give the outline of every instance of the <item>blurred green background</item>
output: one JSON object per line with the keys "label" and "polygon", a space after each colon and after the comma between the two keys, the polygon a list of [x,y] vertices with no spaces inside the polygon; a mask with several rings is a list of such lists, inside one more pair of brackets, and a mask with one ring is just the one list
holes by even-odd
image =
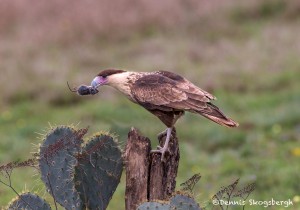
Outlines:
{"label": "blurred green background", "polygon": [[[252,0],[229,0],[225,1],[211,0],[179,0],[149,1],[143,0],[87,1],[55,0],[50,1],[30,0],[0,0],[0,164],[29,158],[36,149],[33,145],[40,143],[39,133],[45,133],[49,125],[74,124],[80,128],[90,126],[89,136],[100,130],[109,130],[119,136],[119,141],[124,144],[131,126],[138,127],[142,133],[153,140],[153,147],[157,145],[156,135],[166,128],[156,118],[109,87],[103,87],[97,96],[81,97],[69,92],[66,84],[67,80],[73,85],[88,84],[100,70],[111,67],[139,71],[169,70],[183,75],[202,88],[214,94],[218,99],[215,103],[228,115],[240,123],[240,127],[233,129],[224,128],[201,117],[187,113],[177,124],[181,155],[179,174],[177,181],[178,185],[197,173],[201,173],[202,177],[194,189],[197,201],[203,204],[223,186],[231,183],[237,178],[241,178],[241,185],[256,181],[257,187],[250,197],[257,200],[293,200],[294,205],[288,208],[281,206],[275,206],[270,209],[299,209],[300,201],[300,55],[300,2],[296,0]],[[19,191],[26,190],[36,191],[48,197],[36,171],[22,168],[14,171],[13,178],[14,187]],[[124,209],[124,192],[125,174],[109,206],[109,210]],[[0,206],[4,206],[15,196],[13,192],[0,184]],[[262,206],[250,206],[245,209],[262,209]]]}

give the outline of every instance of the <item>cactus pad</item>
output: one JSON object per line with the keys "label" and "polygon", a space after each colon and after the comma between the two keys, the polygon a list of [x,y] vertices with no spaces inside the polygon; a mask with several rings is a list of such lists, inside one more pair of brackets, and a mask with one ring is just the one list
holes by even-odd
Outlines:
{"label": "cactus pad", "polygon": [[38,196],[34,194],[30,193],[25,193],[23,194],[22,194],[15,200],[9,205],[8,210],[14,210],[18,209],[27,210],[51,210],[51,208],[50,206],[45,200]]}
{"label": "cactus pad", "polygon": [[201,209],[197,203],[195,202],[194,198],[192,198],[186,195],[176,194],[178,195],[173,196],[170,201],[171,209],[178,210],[199,210]]}
{"label": "cactus pad", "polygon": [[179,194],[172,196],[169,202],[170,203],[164,203],[153,201],[149,202],[145,202],[140,205],[137,209],[138,210],[201,210],[201,209],[194,199],[186,195],[182,194]]}
{"label": "cactus pad", "polygon": [[84,129],[80,130],[74,130],[73,128],[62,126],[51,130],[44,140],[40,148],[39,166],[41,173],[41,177],[47,188],[47,191],[53,196],[56,201],[67,209],[82,209],[82,203],[78,194],[75,189],[74,175],[75,171],[75,166],[77,162],[76,156],[78,155],[82,141],[82,136],[85,134]]}
{"label": "cactus pad", "polygon": [[139,210],[171,210],[171,208],[169,204],[162,203],[156,202],[146,202],[142,204],[136,209]]}
{"label": "cactus pad", "polygon": [[76,167],[75,179],[76,181],[76,188],[79,193],[82,200],[85,206],[89,209],[106,209],[109,202],[120,181],[121,176],[123,167],[123,162],[122,158],[121,151],[117,144],[111,136],[107,135],[96,135],[86,144],[78,158],[78,164]]}

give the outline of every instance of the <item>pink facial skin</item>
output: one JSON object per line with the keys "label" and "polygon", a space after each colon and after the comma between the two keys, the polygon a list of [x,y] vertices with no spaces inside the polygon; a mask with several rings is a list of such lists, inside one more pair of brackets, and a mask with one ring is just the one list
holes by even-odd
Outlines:
{"label": "pink facial skin", "polygon": [[98,77],[95,77],[91,83],[91,86],[94,88],[98,88],[98,87],[103,85],[107,83],[107,79],[101,76],[96,76]]}

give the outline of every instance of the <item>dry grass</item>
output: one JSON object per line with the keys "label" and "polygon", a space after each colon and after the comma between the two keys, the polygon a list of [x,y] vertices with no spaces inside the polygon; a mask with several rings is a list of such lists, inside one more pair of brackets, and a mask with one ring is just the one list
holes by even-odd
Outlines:
{"label": "dry grass", "polygon": [[224,3],[219,4],[219,1],[197,1],[193,0],[181,1],[182,0],[150,1],[143,0],[139,1],[135,0],[122,1],[124,0],[111,1],[107,0],[95,1],[96,0],[75,2],[68,0],[55,0],[48,2],[43,2],[36,0],[26,0],[22,1],[18,0],[2,0],[0,7],[1,21],[0,23],[1,33],[10,35],[13,34],[23,41],[32,42],[60,41],[69,43],[75,40],[94,38],[96,36],[120,37],[123,33],[127,34],[133,32],[137,29],[146,28],[150,26],[168,28],[188,23],[192,17],[194,20],[224,7]]}
{"label": "dry grass", "polygon": [[[210,90],[218,88],[227,88],[233,90],[243,90],[249,88],[244,85],[245,80],[254,76],[253,71],[270,73],[284,70],[289,62],[296,60],[293,56],[299,54],[300,50],[298,39],[299,27],[294,27],[299,23],[297,13],[300,4],[295,0],[288,3],[279,0],[273,1],[239,1],[235,0],[225,1],[186,0],[148,1],[144,0],[140,1],[132,0],[73,2],[69,0],[55,0],[46,2],[35,0],[2,0],[0,4],[0,46],[1,68],[0,86],[2,102],[16,102],[26,99],[39,99],[61,104],[65,100],[75,100],[66,96],[66,80],[76,83],[88,83],[93,75],[102,68],[115,67],[142,70],[166,69],[184,73],[188,78],[192,78],[203,87]],[[245,79],[237,80],[233,83],[223,82],[224,75],[229,80],[238,76]],[[263,19],[266,23],[263,27],[259,24]]]}

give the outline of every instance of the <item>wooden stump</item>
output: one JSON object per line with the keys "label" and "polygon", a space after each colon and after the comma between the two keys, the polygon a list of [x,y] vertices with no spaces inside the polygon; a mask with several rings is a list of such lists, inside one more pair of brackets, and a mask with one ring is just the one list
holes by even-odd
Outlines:
{"label": "wooden stump", "polygon": [[128,138],[125,150],[124,156],[126,171],[126,180],[125,203],[125,210],[132,210],[136,209],[137,205],[143,201],[147,200],[148,194],[148,181],[149,167],[150,163],[148,158],[150,153],[151,148],[151,144],[149,139],[145,137],[139,135],[136,129],[132,128],[128,134]]}
{"label": "wooden stump", "polygon": [[[140,203],[151,200],[167,200],[175,190],[176,184],[176,180],[180,155],[179,154],[179,149],[178,140],[176,136],[176,131],[174,128],[173,130],[169,145],[169,149],[170,153],[165,153],[165,162],[161,162],[161,154],[156,153],[150,154],[151,144],[150,140],[146,137],[140,135],[138,131],[133,127],[129,133],[124,155],[126,174],[126,180],[125,203],[126,210],[135,210]],[[166,135],[161,135],[159,138],[160,145],[163,146]]]}

